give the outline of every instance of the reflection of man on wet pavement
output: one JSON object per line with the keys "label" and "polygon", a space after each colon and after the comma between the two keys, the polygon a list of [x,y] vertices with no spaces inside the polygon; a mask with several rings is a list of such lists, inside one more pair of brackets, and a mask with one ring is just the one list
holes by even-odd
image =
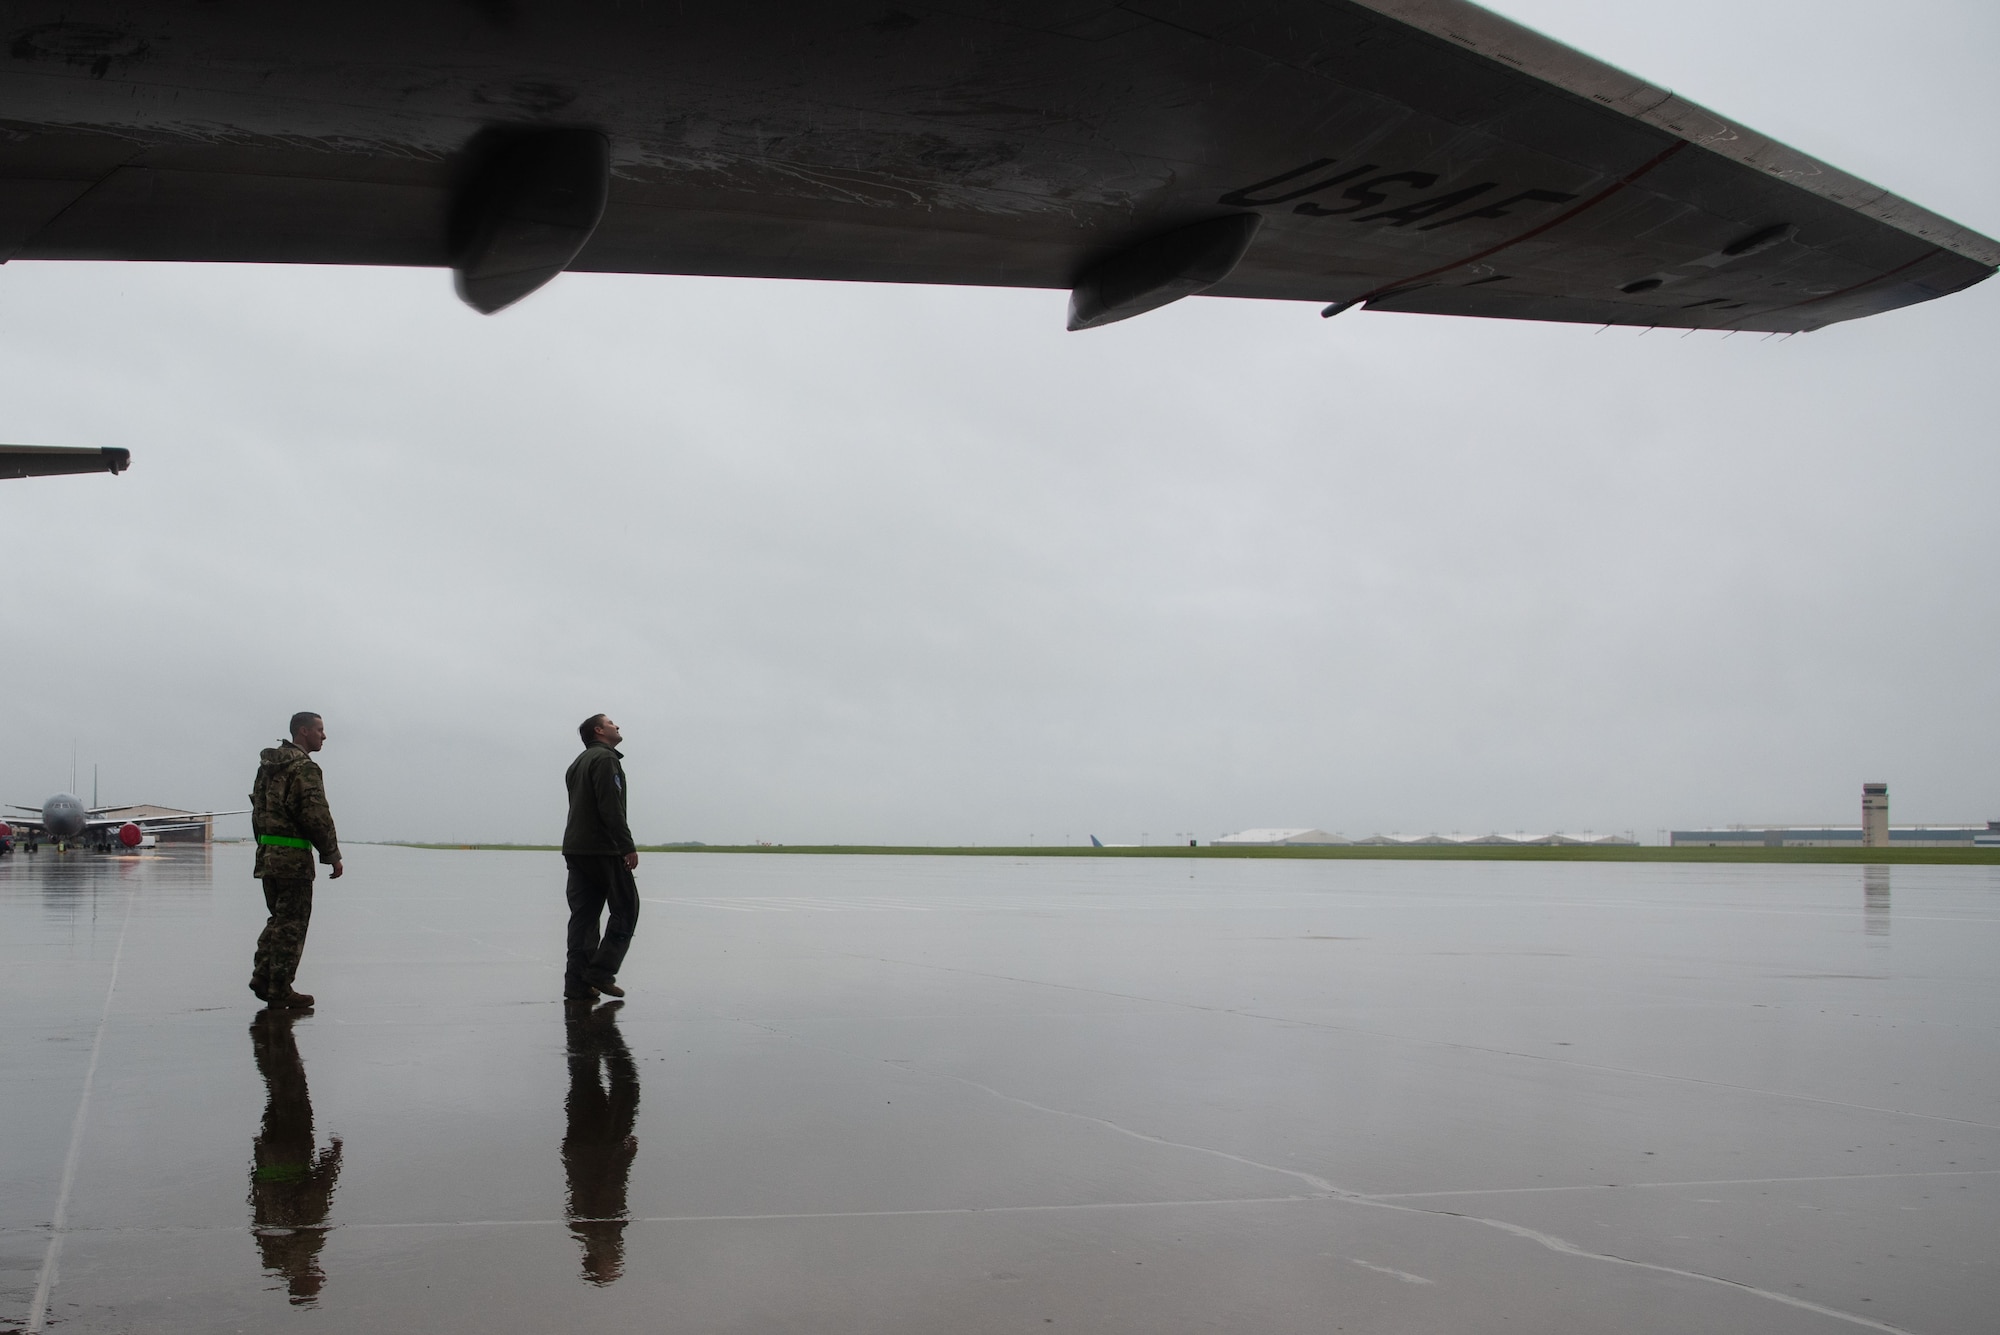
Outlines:
{"label": "reflection of man on wet pavement", "polygon": [[305,1072],[291,1028],[297,1011],[273,1008],[258,1013],[250,1027],[257,1066],[266,1084],[267,1101],[261,1128],[254,1142],[249,1198],[253,1231],[265,1268],[285,1280],[292,1305],[312,1305],[326,1278],[317,1261],[328,1231],[325,1223],[340,1169],[342,1150],[339,1137],[332,1137],[328,1149],[316,1152],[314,1121]]}
{"label": "reflection of man on wet pavement", "polygon": [[614,1021],[619,1002],[592,1009],[587,1004],[571,1003],[564,1008],[570,1084],[566,1101],[567,1129],[560,1149],[569,1191],[565,1210],[572,1233],[582,1246],[583,1278],[593,1284],[608,1285],[622,1275],[628,1181],[637,1146],[633,1131],[639,1099],[639,1084],[633,1059]]}

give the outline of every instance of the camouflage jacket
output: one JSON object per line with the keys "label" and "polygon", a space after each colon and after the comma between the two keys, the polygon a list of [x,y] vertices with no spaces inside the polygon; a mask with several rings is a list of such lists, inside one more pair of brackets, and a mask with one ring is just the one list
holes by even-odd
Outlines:
{"label": "camouflage jacket", "polygon": [[[258,838],[254,874],[259,877],[293,877],[311,879],[315,874],[311,851],[317,849],[320,861],[330,865],[341,860],[335,828],[326,797],[322,772],[309,754],[290,741],[260,752],[260,763],[251,794],[253,831]],[[262,839],[265,835],[307,840],[312,849],[267,845]]]}

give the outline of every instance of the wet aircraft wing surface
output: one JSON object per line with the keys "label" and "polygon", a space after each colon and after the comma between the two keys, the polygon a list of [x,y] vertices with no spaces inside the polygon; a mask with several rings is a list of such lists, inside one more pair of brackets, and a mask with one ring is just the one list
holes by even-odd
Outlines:
{"label": "wet aircraft wing surface", "polygon": [[[1244,249],[1105,282],[1236,296],[1451,314],[1722,329],[1806,330],[1959,291],[2000,265],[2000,245],[1533,32],[1456,0],[1046,0],[1024,3],[503,4],[183,7],[44,0],[12,6],[0,54],[0,257],[459,265],[467,300],[494,309],[464,282],[467,246],[497,244],[501,286],[536,268],[1068,288],[1141,246],[1153,238],[1232,216],[1260,222]],[[532,129],[567,129],[604,146],[555,165],[606,177],[596,200],[523,187],[480,243],[474,197],[496,147]]]}

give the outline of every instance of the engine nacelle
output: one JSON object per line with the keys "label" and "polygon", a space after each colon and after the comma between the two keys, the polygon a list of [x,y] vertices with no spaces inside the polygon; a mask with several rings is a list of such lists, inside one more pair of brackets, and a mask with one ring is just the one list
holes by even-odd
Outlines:
{"label": "engine nacelle", "polygon": [[134,823],[127,822],[119,828],[117,835],[119,842],[126,848],[130,849],[139,847],[144,840],[144,831]]}

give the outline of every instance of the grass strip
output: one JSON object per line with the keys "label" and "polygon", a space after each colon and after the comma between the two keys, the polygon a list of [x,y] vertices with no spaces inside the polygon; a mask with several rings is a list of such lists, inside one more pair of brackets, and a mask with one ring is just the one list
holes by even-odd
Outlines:
{"label": "grass strip", "polygon": [[[1646,846],[1367,846],[1345,845],[1305,846],[1212,845],[1193,847],[1170,845],[1139,847],[932,845],[715,845],[679,843],[639,846],[644,853],[713,853],[717,854],[1124,858],[1483,861],[1514,862],[1756,863],[1867,865],[2000,865],[2000,848],[1729,848]],[[395,841],[394,846],[442,850],[559,851],[559,845],[434,843]]]}

